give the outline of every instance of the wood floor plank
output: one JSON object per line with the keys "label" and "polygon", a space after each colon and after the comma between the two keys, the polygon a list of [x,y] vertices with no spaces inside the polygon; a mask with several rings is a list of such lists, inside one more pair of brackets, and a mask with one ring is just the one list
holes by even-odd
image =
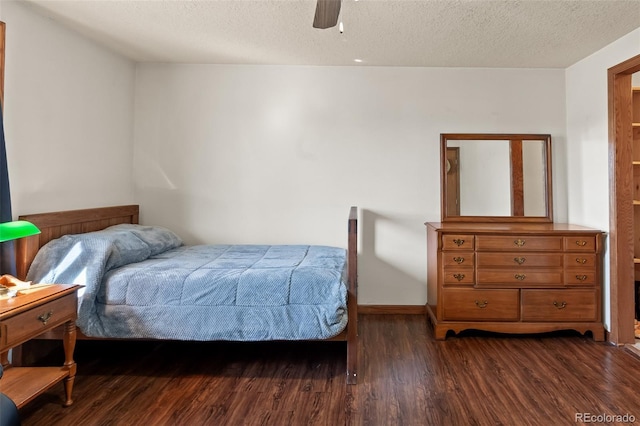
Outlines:
{"label": "wood floor plank", "polygon": [[20,413],[24,425],[231,425],[439,425],[576,425],[576,414],[632,415],[640,423],[640,407],[637,396],[640,385],[640,360],[624,349],[597,342],[571,332],[542,335],[512,336],[479,332],[467,332],[443,341],[435,340],[424,315],[360,315],[358,353],[360,361],[357,386],[345,386],[345,345],[341,342],[196,343],[192,342],[78,342],[76,353],[78,368],[74,389],[74,405],[62,408],[62,387],[55,387],[25,406]]}

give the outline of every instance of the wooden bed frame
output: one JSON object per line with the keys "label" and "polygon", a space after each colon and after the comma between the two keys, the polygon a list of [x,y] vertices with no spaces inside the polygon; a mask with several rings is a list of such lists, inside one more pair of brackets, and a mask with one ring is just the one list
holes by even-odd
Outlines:
{"label": "wooden bed frame", "polygon": [[[100,208],[64,211],[20,216],[19,219],[32,222],[41,230],[41,234],[21,239],[16,241],[16,258],[18,278],[25,279],[30,266],[39,249],[49,241],[67,234],[77,234],[101,230],[110,226],[120,224],[139,224],[139,205],[125,205]],[[356,384],[357,378],[357,339],[358,333],[357,312],[357,207],[353,206],[350,210],[348,222],[348,246],[347,250],[348,268],[348,323],[346,329],[336,337],[326,340],[347,342],[347,384]],[[60,339],[62,334],[50,333],[42,338]],[[84,335],[78,329],[78,339],[93,339]]]}

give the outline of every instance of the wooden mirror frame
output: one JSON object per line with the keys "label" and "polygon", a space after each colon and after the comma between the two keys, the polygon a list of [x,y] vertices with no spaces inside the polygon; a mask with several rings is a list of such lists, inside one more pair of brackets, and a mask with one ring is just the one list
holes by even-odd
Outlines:
{"label": "wooden mirror frame", "polygon": [[[553,222],[553,203],[551,167],[551,136],[547,134],[490,134],[468,133],[442,133],[441,139],[441,222],[519,222],[548,223]],[[512,216],[465,216],[449,214],[447,205],[448,195],[447,170],[447,141],[466,140],[472,141],[493,140],[505,140],[510,142],[511,162],[510,166],[511,174],[511,206]],[[544,145],[543,175],[545,179],[545,216],[524,216],[524,209],[523,173],[522,154],[522,142],[527,140],[542,141]]]}

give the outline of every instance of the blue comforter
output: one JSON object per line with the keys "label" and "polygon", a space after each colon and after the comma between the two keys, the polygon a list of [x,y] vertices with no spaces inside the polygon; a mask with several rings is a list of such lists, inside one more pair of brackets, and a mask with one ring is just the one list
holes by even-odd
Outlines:
{"label": "blue comforter", "polygon": [[210,245],[184,246],[178,236],[163,228],[135,225],[117,225],[98,232],[64,236],[50,242],[39,251],[26,278],[38,283],[77,283],[85,286],[79,301],[77,324],[84,334],[95,337],[170,339],[185,340],[229,340],[248,341],[271,340],[324,339],[338,335],[347,324],[346,293],[346,254],[344,249],[322,246],[292,245]]}

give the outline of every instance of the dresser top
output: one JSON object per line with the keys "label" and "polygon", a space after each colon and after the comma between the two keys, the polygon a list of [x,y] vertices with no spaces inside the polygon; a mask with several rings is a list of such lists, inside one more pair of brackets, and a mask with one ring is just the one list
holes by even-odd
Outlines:
{"label": "dresser top", "polygon": [[437,231],[472,233],[476,234],[481,233],[493,233],[497,232],[506,233],[546,233],[550,232],[567,233],[602,233],[603,231],[578,225],[563,223],[529,223],[469,222],[426,222],[425,225]]}

